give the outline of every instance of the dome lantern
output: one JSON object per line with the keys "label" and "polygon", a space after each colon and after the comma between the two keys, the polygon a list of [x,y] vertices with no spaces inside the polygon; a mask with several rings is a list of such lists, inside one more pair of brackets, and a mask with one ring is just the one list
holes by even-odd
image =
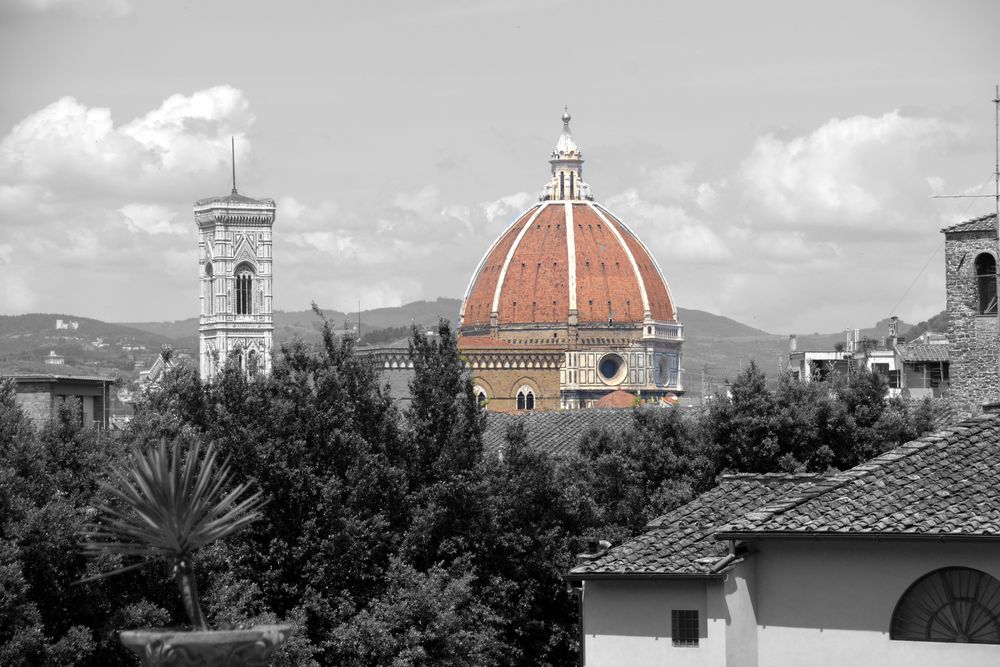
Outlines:
{"label": "dome lantern", "polygon": [[573,138],[569,125],[571,117],[566,106],[562,116],[563,130],[551,155],[550,161],[552,178],[538,198],[542,201],[565,200],[592,200],[590,186],[582,180],[582,165],[584,161],[580,150]]}

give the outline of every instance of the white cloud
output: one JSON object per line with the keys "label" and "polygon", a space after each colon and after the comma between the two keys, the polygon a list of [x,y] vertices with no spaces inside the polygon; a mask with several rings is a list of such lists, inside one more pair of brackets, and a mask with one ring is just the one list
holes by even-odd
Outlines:
{"label": "white cloud", "polygon": [[938,119],[906,117],[894,110],[879,117],[860,116],[844,119],[832,119],[808,135],[786,140],[770,135],[759,138],[739,169],[740,187],[755,222],[762,224],[848,226],[861,229],[877,222],[882,229],[911,225],[914,212],[929,195],[933,177],[922,170],[932,168],[932,157],[959,140],[960,128]]}
{"label": "white cloud", "polygon": [[116,124],[109,109],[87,106],[67,96],[22,119],[0,142],[0,238],[13,248],[4,271],[17,279],[6,279],[1,302],[7,312],[39,307],[104,317],[155,318],[185,299],[196,286],[187,279],[198,244],[191,214],[192,200],[205,194],[205,183],[227,183],[230,134],[236,134],[238,155],[251,154],[246,133],[253,120],[247,100],[238,89],[220,85],[188,95],[172,95],[154,109],[124,124]]}
{"label": "white cloud", "polygon": [[704,222],[694,217],[681,205],[656,203],[645,199],[633,188],[607,199],[607,206],[617,215],[643,240],[663,266],[663,261],[690,263],[706,262],[713,263],[727,260],[733,255],[725,240],[714,231]]}
{"label": "white cloud", "polygon": [[0,13],[27,14],[63,13],[76,17],[86,17],[99,18],[128,16],[134,9],[132,0],[5,0],[0,6]]}
{"label": "white cloud", "polygon": [[109,108],[90,108],[71,97],[63,97],[18,123],[0,143],[0,181],[22,185],[39,184],[60,192],[92,197],[102,195],[133,196],[161,196],[166,192],[192,189],[202,184],[206,177],[222,172],[228,163],[230,136],[235,136],[240,154],[246,156],[250,149],[244,133],[254,121],[242,92],[229,86],[217,86],[188,96],[174,95],[163,102],[160,107],[124,125],[116,127]]}
{"label": "white cloud", "polygon": [[164,234],[184,234],[184,228],[174,221],[178,212],[158,204],[131,203],[118,209],[122,216],[124,222],[130,231],[141,231],[151,235]]}
{"label": "white cloud", "polygon": [[518,214],[529,206],[532,198],[526,193],[517,193],[477,204],[442,202],[439,189],[429,185],[414,192],[398,193],[389,199],[391,205],[358,201],[348,203],[326,201],[312,205],[291,197],[279,198],[275,238],[275,297],[290,309],[305,307],[311,299],[332,307],[350,307],[361,297],[364,307],[395,305],[411,300],[460,295],[483,252]]}

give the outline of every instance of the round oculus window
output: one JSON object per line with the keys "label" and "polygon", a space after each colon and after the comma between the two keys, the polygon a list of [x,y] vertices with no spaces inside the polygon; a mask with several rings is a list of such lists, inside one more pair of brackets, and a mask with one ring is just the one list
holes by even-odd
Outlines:
{"label": "round oculus window", "polygon": [[601,380],[607,384],[619,384],[624,379],[627,369],[625,361],[620,355],[613,353],[609,353],[600,358],[598,365],[598,372]]}

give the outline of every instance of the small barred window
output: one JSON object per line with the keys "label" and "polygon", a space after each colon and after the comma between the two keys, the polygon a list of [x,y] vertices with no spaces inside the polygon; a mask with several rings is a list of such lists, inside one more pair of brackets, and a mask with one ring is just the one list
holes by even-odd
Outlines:
{"label": "small barred window", "polygon": [[699,644],[699,617],[698,610],[671,610],[671,634],[673,646],[686,647],[697,647]]}

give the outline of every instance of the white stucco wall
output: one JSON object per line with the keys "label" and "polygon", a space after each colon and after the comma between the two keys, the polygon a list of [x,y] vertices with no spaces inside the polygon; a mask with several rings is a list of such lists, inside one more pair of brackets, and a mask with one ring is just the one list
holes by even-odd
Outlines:
{"label": "white stucco wall", "polygon": [[[623,665],[634,667],[703,667],[725,665],[726,614],[721,581],[643,581],[631,582],[617,581],[586,581],[584,587],[584,603],[583,628],[585,645],[586,667],[604,667]],[[671,638],[671,613],[672,609],[696,609],[699,613],[699,647],[674,647]]]}
{"label": "white stucco wall", "polygon": [[1000,665],[1000,645],[981,645],[889,640],[889,631],[893,610],[902,593],[919,577],[941,567],[958,566],[979,569],[1000,579],[1000,544],[980,542],[915,542],[860,540],[761,540],[754,555],[759,664],[768,666],[847,665],[905,665],[909,667],[934,667],[957,665],[968,667]]}

